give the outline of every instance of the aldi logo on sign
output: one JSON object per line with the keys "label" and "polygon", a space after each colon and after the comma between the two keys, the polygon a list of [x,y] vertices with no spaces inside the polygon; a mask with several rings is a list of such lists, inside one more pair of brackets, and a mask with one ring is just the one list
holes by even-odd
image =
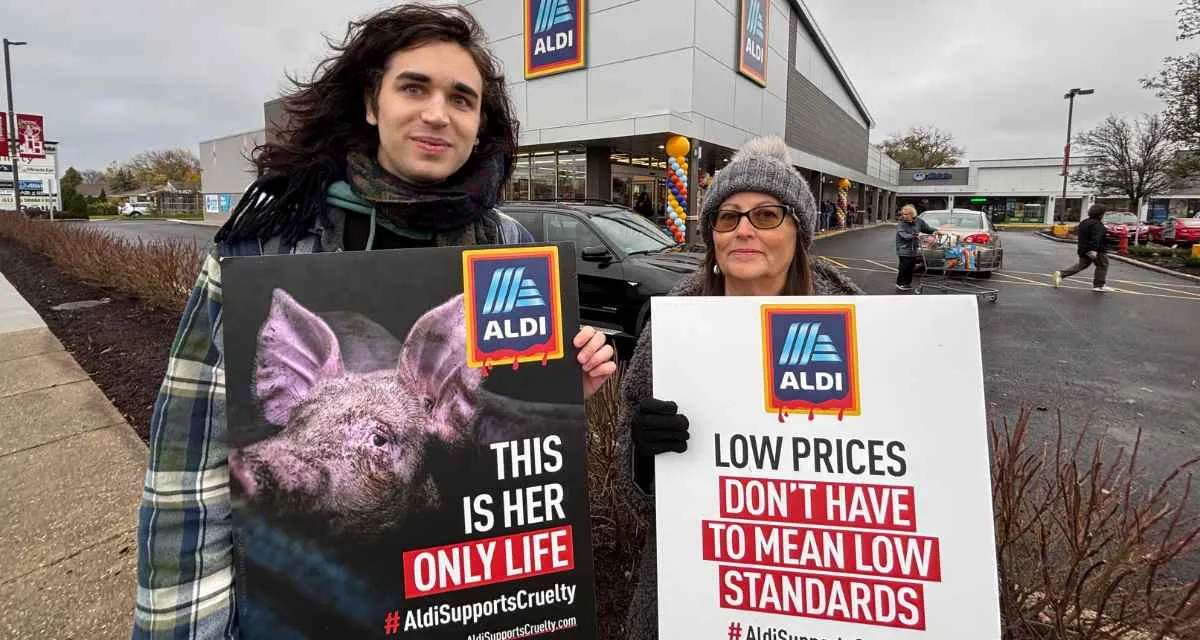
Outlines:
{"label": "aldi logo on sign", "polygon": [[578,69],[585,66],[586,38],[586,0],[524,0],[524,16],[525,78],[530,79]]}
{"label": "aldi logo on sign", "polygon": [[856,331],[853,305],[764,305],[762,311],[764,367],[765,407],[767,411],[778,414],[781,421],[789,412],[808,413],[810,419],[816,414],[836,414],[839,418],[860,413]]}
{"label": "aldi logo on sign", "polygon": [[464,292],[468,365],[475,368],[503,365],[562,358],[564,350],[560,296],[558,250],[552,247],[467,250],[463,254]]}
{"label": "aldi logo on sign", "polygon": [[738,69],[740,74],[765,87],[767,83],[767,37],[770,12],[769,0],[741,0],[738,37]]}

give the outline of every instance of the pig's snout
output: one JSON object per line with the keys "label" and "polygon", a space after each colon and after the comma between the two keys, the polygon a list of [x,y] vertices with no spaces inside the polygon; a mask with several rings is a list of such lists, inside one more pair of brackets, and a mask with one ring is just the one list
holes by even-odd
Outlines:
{"label": "pig's snout", "polygon": [[240,450],[232,450],[229,456],[229,470],[231,481],[239,486],[243,494],[248,498],[253,498],[258,494],[259,486],[253,473],[245,458]]}
{"label": "pig's snout", "polygon": [[321,467],[313,461],[300,459],[278,441],[268,440],[231,453],[229,460],[231,478],[241,486],[244,494],[249,499],[264,498],[276,493],[287,494],[297,497],[318,498],[328,490],[328,477]]}

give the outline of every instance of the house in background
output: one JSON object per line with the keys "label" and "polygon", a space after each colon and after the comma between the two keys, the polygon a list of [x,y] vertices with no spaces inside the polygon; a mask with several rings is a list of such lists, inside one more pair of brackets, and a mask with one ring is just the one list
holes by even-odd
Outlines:
{"label": "house in background", "polygon": [[141,188],[135,190],[107,195],[109,200],[118,203],[120,212],[126,215],[145,214],[166,215],[195,215],[203,212],[203,197],[199,191],[187,185],[180,185],[169,181],[162,186]]}

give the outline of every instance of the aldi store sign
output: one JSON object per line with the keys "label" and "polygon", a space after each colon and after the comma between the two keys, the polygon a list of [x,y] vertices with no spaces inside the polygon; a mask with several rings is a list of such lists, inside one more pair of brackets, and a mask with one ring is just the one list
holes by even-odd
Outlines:
{"label": "aldi store sign", "polygon": [[740,0],[738,36],[738,70],[740,74],[765,87],[767,83],[767,44],[768,22],[770,11],[769,0]]}
{"label": "aldi store sign", "polygon": [[531,79],[586,67],[586,0],[524,0],[524,13],[525,79]]}

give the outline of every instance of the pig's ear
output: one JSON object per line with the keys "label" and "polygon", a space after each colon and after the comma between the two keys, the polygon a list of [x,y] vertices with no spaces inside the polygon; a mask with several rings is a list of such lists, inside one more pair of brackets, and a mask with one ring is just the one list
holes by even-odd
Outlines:
{"label": "pig's ear", "polygon": [[259,333],[254,380],[256,396],[268,421],[279,426],[285,426],[294,408],[305,399],[316,382],[323,377],[339,375],[343,369],[338,341],[329,326],[316,315],[302,306],[283,290],[275,289],[269,314]]}
{"label": "pig's ear", "polygon": [[473,419],[476,408],[475,391],[483,379],[480,370],[468,367],[466,360],[466,334],[463,298],[460,294],[422,316],[415,324],[406,339],[400,355],[399,374],[402,383],[408,385],[425,401],[431,416],[431,429],[448,440],[456,440],[466,425]]}

